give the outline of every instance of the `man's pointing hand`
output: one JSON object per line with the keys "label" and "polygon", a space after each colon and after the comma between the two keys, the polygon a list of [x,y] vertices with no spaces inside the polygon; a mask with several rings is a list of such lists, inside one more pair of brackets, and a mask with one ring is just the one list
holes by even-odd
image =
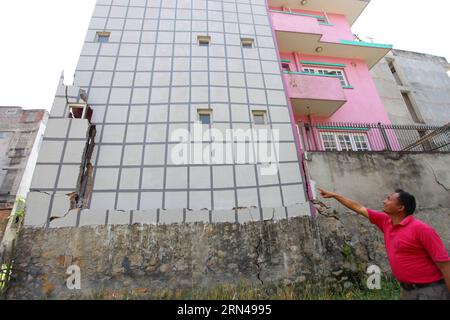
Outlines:
{"label": "man's pointing hand", "polygon": [[323,198],[333,198],[337,195],[336,194],[325,190],[320,188],[318,188],[319,192],[320,192],[320,196]]}

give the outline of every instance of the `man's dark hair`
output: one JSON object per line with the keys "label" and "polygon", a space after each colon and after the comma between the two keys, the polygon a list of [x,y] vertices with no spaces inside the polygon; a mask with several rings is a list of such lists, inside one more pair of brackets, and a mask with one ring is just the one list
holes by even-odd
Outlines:
{"label": "man's dark hair", "polygon": [[416,202],[415,197],[411,194],[401,189],[394,190],[398,195],[399,202],[405,207],[405,211],[406,215],[411,215],[415,212],[416,208]]}

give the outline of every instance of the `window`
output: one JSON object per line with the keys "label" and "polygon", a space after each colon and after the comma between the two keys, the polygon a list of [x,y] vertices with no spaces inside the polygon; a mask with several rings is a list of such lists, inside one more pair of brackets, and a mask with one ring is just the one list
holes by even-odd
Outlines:
{"label": "window", "polygon": [[10,163],[11,166],[20,164],[22,162],[22,158],[16,157],[18,158],[14,157],[16,158],[11,158]]}
{"label": "window", "polygon": [[198,110],[198,122],[204,125],[210,125],[212,122],[212,110],[206,109],[202,110]]}
{"label": "window", "polygon": [[418,114],[415,109],[411,99],[409,93],[405,92],[401,92],[402,96],[413,121],[417,123],[422,123],[424,122],[420,121]]}
{"label": "window", "polygon": [[109,42],[110,34],[110,32],[97,32],[96,37],[96,41],[102,43],[104,43]]}
{"label": "window", "polygon": [[71,104],[73,105],[69,105],[69,118],[76,118],[80,119],[84,118],[84,114],[83,114],[85,109],[85,105],[81,104]]}
{"label": "window", "polygon": [[353,135],[353,137],[357,152],[358,151],[370,151],[366,135]]}
{"label": "window", "polygon": [[199,36],[197,37],[198,41],[198,44],[201,46],[209,46],[211,39],[211,37],[209,36]]}
{"label": "window", "polygon": [[402,96],[409,112],[414,122],[418,123],[422,123],[419,119],[418,115],[412,103],[410,96],[407,92],[402,92]]}
{"label": "window", "polygon": [[340,80],[342,86],[348,86],[348,82],[347,81],[343,70],[333,69],[328,69],[312,67],[308,67],[303,69],[303,72],[307,73],[325,75],[333,75],[337,76]]}
{"label": "window", "polygon": [[321,132],[321,137],[323,142],[324,148],[324,150],[329,151],[338,151],[336,140],[334,134],[322,133]]}
{"label": "window", "polygon": [[86,104],[69,104],[69,118],[84,119],[88,119],[89,123],[91,121],[93,110]]}
{"label": "window", "polygon": [[241,38],[241,44],[243,48],[253,48],[254,46],[254,39],[252,38]]}
{"label": "window", "polygon": [[389,67],[391,72],[393,75],[395,79],[397,84],[399,85],[403,85],[401,80],[394,65],[394,62],[392,61],[389,62]]}
{"label": "window", "polygon": [[352,151],[352,145],[351,136],[348,134],[337,134],[337,136],[339,144],[341,151]]}
{"label": "window", "polygon": [[8,171],[7,171],[4,179],[0,189],[0,193],[5,194],[10,194],[14,185],[14,183],[18,173],[17,169],[8,169]]}
{"label": "window", "polygon": [[334,132],[321,132],[320,136],[322,140],[324,150],[327,151],[370,151],[367,135],[363,133]]}
{"label": "window", "polygon": [[292,71],[290,69],[290,64],[288,63],[282,63],[282,66],[283,72],[288,72]]}
{"label": "window", "polygon": [[13,148],[15,149],[10,149],[9,156],[11,158],[21,158],[26,157],[27,153],[26,149],[24,148]]}
{"label": "window", "polygon": [[266,112],[264,111],[254,110],[253,112],[252,110],[253,120],[254,124],[257,125],[265,125],[266,123]]}

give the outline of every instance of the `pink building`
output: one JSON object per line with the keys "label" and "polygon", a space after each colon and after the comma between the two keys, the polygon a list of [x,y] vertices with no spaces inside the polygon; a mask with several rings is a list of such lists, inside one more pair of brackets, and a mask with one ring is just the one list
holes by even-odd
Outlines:
{"label": "pink building", "polygon": [[[292,111],[292,119],[297,124],[310,124],[328,122],[377,123],[390,124],[389,118],[370,75],[369,70],[392,49],[391,45],[376,44],[359,41],[352,33],[351,26],[370,1],[350,0],[328,1],[299,1],[269,0],[269,10],[273,31],[276,38],[284,75],[285,89]],[[315,134],[318,139],[312,144],[321,144],[321,148],[335,148],[343,150],[375,149],[370,147],[370,133],[368,129],[346,130],[340,126],[328,126]]]}

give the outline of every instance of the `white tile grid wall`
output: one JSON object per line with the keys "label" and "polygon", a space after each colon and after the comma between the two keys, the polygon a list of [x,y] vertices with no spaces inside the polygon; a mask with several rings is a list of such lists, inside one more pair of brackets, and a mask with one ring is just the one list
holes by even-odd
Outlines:
{"label": "white tile grid wall", "polygon": [[[88,91],[89,101],[94,110],[93,122],[97,124],[98,133],[96,138],[94,191],[90,205],[92,209],[127,210],[166,208],[215,209],[228,209],[246,206],[278,207],[305,202],[304,194],[288,110],[270,27],[268,23],[264,1],[239,1],[242,3],[209,1],[98,1],[77,68],[75,84]],[[272,128],[281,129],[280,162],[279,176],[261,176],[255,165],[197,166],[176,167],[171,165],[166,156],[168,128],[189,127],[195,120],[195,108],[201,104],[213,109],[214,125],[225,129],[242,125],[251,127],[250,109],[268,110],[269,123]],[[45,163],[42,167],[42,184],[50,188],[54,178],[51,165]],[[94,43],[95,33],[104,30],[112,32],[109,43]],[[196,38],[199,34],[211,35],[212,43],[209,48],[197,47]],[[241,49],[240,36],[255,37],[256,49]],[[60,151],[60,144],[45,142],[43,149]],[[59,162],[46,151],[42,162]],[[64,179],[56,185],[61,188],[71,186],[71,179]],[[63,96],[56,96],[54,108],[64,103]],[[72,161],[76,157],[73,153],[63,156]],[[55,117],[64,117],[60,110]],[[67,166],[64,170],[68,172],[74,168]]]}

